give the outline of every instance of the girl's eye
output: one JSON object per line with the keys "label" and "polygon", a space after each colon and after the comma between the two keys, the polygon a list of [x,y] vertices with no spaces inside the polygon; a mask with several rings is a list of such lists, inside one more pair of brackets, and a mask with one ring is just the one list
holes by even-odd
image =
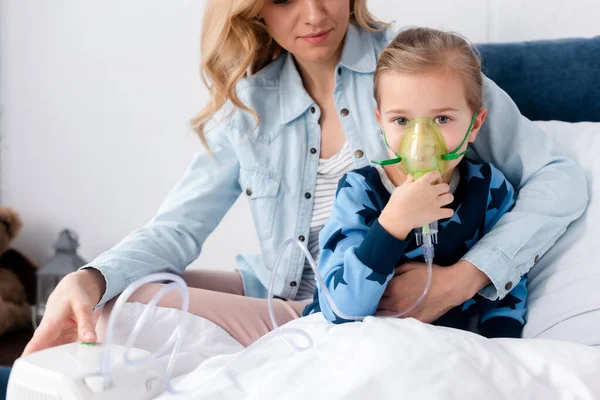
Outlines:
{"label": "girl's eye", "polygon": [[435,118],[434,121],[437,124],[445,124],[449,122],[450,120],[450,118],[446,116],[439,116]]}
{"label": "girl's eye", "polygon": [[395,122],[398,126],[399,125],[403,126],[407,124],[407,120],[405,118],[399,117],[394,120],[394,124]]}
{"label": "girl's eye", "polygon": [[289,0],[273,0],[273,3],[277,5],[280,5],[287,4],[291,1]]}

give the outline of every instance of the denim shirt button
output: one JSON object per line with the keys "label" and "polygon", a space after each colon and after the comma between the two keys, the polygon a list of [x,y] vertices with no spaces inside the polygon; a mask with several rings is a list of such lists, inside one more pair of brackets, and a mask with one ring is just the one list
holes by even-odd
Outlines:
{"label": "denim shirt button", "polygon": [[344,116],[344,117],[349,115],[349,110],[347,108],[343,108],[341,111],[341,115]]}
{"label": "denim shirt button", "polygon": [[509,291],[511,290],[513,286],[512,282],[508,282],[505,286],[505,290]]}

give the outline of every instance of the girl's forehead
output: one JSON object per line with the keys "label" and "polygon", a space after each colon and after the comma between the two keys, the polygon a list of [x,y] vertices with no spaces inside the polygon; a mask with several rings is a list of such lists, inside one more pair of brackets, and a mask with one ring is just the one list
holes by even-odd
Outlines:
{"label": "girl's forehead", "polygon": [[448,108],[459,108],[467,104],[463,81],[457,75],[434,71],[426,71],[422,73],[411,73],[389,72],[381,76],[378,90],[382,109],[420,110],[434,110]]}

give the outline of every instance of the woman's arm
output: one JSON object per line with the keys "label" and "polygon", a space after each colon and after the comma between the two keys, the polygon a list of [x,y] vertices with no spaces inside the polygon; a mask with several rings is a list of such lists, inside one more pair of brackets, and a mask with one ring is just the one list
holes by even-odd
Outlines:
{"label": "woman's arm", "polygon": [[239,167],[237,157],[226,136],[230,128],[228,123],[222,123],[211,130],[207,138],[213,155],[203,150],[198,153],[182,178],[165,198],[156,215],[148,224],[132,233],[111,249],[102,254],[84,268],[94,268],[101,272],[106,281],[106,289],[97,307],[102,305],[120,293],[133,281],[151,273],[162,271],[168,271],[181,274],[189,264],[199,256],[203,242],[214,229],[238,197],[241,191],[238,181]]}
{"label": "woman's arm", "polygon": [[554,144],[552,138],[536,125],[521,115],[517,107],[510,97],[492,81],[485,77],[485,106],[489,109],[486,121],[473,146],[475,154],[484,161],[491,163],[499,169],[516,189],[518,194],[514,208],[499,219],[494,228],[467,253],[463,259],[475,266],[489,277],[492,284],[481,289],[480,294],[490,299],[503,298],[544,254],[566,230],[569,224],[579,217],[585,209],[588,199],[586,182],[580,167],[572,160],[561,154]]}

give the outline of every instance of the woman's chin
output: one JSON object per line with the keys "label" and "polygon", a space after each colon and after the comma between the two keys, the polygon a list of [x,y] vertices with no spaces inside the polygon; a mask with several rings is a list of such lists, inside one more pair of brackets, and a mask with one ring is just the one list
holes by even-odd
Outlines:
{"label": "woman's chin", "polygon": [[302,45],[294,54],[297,60],[304,62],[315,64],[323,64],[332,62],[337,63],[339,60],[341,52],[339,46],[320,44],[322,45],[312,45]]}

